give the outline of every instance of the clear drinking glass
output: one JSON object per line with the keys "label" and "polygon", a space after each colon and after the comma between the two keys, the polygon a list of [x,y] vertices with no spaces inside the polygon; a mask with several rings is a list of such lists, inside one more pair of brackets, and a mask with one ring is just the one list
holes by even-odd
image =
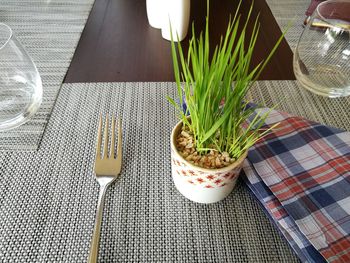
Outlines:
{"label": "clear drinking glass", "polygon": [[320,3],[309,20],[300,38],[294,54],[293,67],[297,80],[307,89],[317,94],[330,97],[338,97],[350,95],[350,0],[331,0]]}
{"label": "clear drinking glass", "polygon": [[19,126],[29,120],[29,118],[33,116],[40,106],[42,98],[42,84],[40,76],[37,69],[32,60],[23,47],[14,35],[10,27],[0,22],[0,131],[8,130]]}

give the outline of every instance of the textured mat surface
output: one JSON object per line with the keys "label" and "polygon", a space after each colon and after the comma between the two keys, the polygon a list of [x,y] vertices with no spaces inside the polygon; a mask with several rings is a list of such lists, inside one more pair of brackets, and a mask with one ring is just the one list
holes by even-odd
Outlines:
{"label": "textured mat surface", "polygon": [[333,99],[319,96],[312,93],[306,90],[296,81],[260,81],[255,83],[255,84],[248,93],[247,99],[256,103],[260,103],[264,106],[271,107],[290,113],[293,115],[299,116],[328,125],[350,131],[350,117],[349,113],[350,103],[350,97],[346,97]]}
{"label": "textured mat surface", "polygon": [[9,149],[20,150],[31,150],[36,149],[40,141],[58,93],[60,87],[70,63],[72,57],[90,11],[93,4],[94,0],[72,0],[74,1],[60,0],[51,1],[45,0],[2,0],[0,6],[0,22],[8,24],[34,61],[37,66],[43,82],[43,102],[39,111],[28,123],[11,131],[0,133],[0,151]]}
{"label": "textured mat surface", "polygon": [[0,153],[0,240],[0,262],[86,262],[94,221],[99,187],[93,178],[93,164],[98,116],[100,112],[120,115],[123,119],[123,142],[124,152],[122,173],[116,183],[112,185],[107,194],[101,235],[100,262],[289,262],[298,262],[292,251],[267,219],[262,210],[241,183],[227,199],[216,204],[208,205],[195,204],[182,197],[174,187],[171,177],[169,137],[171,130],[176,121],[174,109],[165,99],[166,95],[175,96],[175,88],[173,83],[102,83],[98,84],[64,84],[38,151],[33,153]]}
{"label": "textured mat surface", "polygon": [[289,24],[291,24],[291,26],[287,33],[285,37],[293,52],[294,52],[300,36],[303,30],[303,24],[305,17],[305,12],[310,4],[310,0],[292,0],[294,1],[286,0],[266,0],[266,1],[270,8],[274,16],[282,31],[286,30]]}

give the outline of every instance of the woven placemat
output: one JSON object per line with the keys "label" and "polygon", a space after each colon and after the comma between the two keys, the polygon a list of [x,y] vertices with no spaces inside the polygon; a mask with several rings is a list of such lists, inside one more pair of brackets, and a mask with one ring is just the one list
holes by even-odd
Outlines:
{"label": "woven placemat", "polygon": [[45,133],[39,151],[32,153],[0,153],[0,262],[86,262],[94,222],[98,191],[98,184],[93,178],[93,168],[98,118],[99,112],[120,115],[123,119],[123,145],[124,151],[122,172],[119,179],[112,185],[107,194],[102,229],[99,262],[289,262],[299,261],[271,224],[257,203],[250,195],[241,182],[228,198],[216,204],[206,205],[197,204],[187,200],[177,192],[171,178],[170,153],[170,132],[176,121],[174,109],[165,98],[166,94],[175,97],[175,87],[173,83],[98,83],[94,84],[64,84],[62,88]]}
{"label": "woven placemat", "polygon": [[313,121],[350,131],[350,117],[349,113],[350,103],[350,97],[334,98],[329,98],[316,95],[303,88],[297,81],[257,81],[248,93],[247,98],[250,101],[261,104],[268,107],[274,107],[278,110],[287,112],[297,116],[301,116]]}
{"label": "woven placemat", "polygon": [[90,11],[94,0],[76,0],[72,1],[62,0],[49,1],[45,0],[1,0],[0,9],[0,22],[8,24],[34,61],[39,71],[43,84],[43,102],[37,114],[27,123],[13,130],[5,132],[0,132],[0,151],[7,150],[35,150],[40,141],[58,93],[60,87],[70,63],[72,57]]}
{"label": "woven placemat", "polygon": [[294,52],[298,42],[300,36],[303,30],[303,23],[305,19],[305,12],[310,4],[310,0],[292,0],[294,1],[286,0],[266,0],[267,3],[271,10],[271,11],[282,31],[286,30],[289,24],[291,26],[286,34],[285,38],[293,51]]}

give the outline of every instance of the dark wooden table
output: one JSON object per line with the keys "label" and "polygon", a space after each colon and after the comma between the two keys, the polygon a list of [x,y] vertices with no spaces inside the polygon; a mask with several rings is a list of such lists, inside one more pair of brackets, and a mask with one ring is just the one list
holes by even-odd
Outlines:
{"label": "dark wooden table", "polygon": [[[109,82],[158,81],[174,81],[173,69],[171,57],[170,42],[163,39],[160,31],[149,26],[146,11],[146,0],[96,0],[84,30],[65,79],[65,83],[78,82]],[[260,14],[261,29],[252,63],[254,66],[267,56],[281,34],[282,34],[265,0],[254,1],[253,16],[248,28],[251,28],[255,17]],[[221,35],[225,33],[230,14],[234,14],[239,0],[211,0],[210,5],[210,36],[212,49],[218,43]],[[295,80],[292,67],[292,51],[284,39],[275,55],[260,77],[261,80]],[[206,0],[190,0],[191,4],[191,19],[195,24],[196,31],[199,32],[204,29],[206,12]],[[246,17],[252,0],[244,0],[241,8],[242,18]],[[190,34],[182,43],[186,49]]]}

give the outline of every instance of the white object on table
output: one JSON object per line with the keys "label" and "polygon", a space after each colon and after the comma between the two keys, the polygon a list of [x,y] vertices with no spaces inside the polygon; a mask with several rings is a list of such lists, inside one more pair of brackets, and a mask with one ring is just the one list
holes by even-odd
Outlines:
{"label": "white object on table", "polygon": [[[163,0],[164,8],[166,16],[165,17],[165,21],[163,24],[161,32],[164,39],[171,40],[170,27],[170,23],[172,28],[173,41],[182,41],[186,37],[188,30],[190,14],[190,0]],[[178,39],[177,37],[178,34]]]}
{"label": "white object on table", "polygon": [[159,29],[162,28],[163,23],[164,25],[166,15],[164,5],[165,0],[147,0],[146,3],[147,15],[149,23],[152,27]]}

